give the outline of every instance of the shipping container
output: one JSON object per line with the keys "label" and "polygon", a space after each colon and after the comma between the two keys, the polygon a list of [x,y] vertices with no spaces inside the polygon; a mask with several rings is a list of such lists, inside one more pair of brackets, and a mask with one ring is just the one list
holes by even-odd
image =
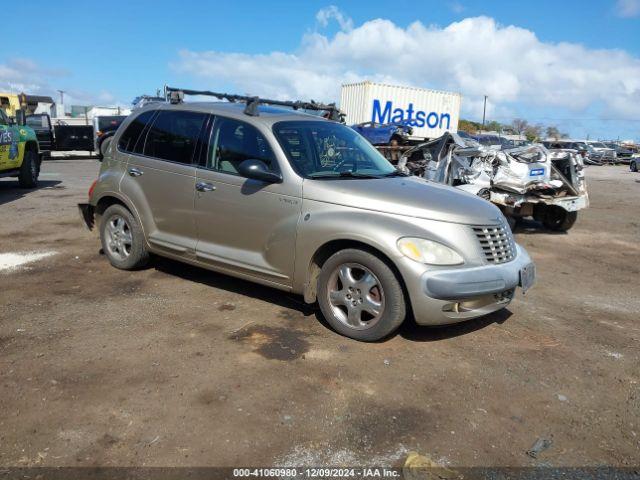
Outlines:
{"label": "shipping container", "polygon": [[345,121],[349,125],[367,122],[387,123],[410,120],[413,131],[412,138],[417,139],[441,137],[446,131],[457,131],[462,96],[458,93],[439,91],[413,87],[399,86],[381,84],[365,81],[365,82],[342,85],[340,109],[346,116]]}

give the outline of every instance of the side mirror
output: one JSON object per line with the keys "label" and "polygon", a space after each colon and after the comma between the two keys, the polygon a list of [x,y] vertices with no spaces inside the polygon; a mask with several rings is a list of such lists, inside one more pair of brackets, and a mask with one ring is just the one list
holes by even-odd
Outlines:
{"label": "side mirror", "polygon": [[258,180],[269,183],[282,183],[282,176],[278,173],[271,171],[263,161],[255,159],[250,159],[244,161],[239,164],[238,169],[239,173],[246,178]]}
{"label": "side mirror", "polygon": [[26,118],[24,110],[19,109],[15,111],[15,117],[17,126],[18,125],[24,126],[26,123]]}

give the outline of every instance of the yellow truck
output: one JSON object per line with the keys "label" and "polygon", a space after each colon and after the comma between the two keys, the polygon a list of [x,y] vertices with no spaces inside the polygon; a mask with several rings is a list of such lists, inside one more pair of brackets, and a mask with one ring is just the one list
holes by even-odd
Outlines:
{"label": "yellow truck", "polygon": [[[17,177],[21,188],[33,188],[37,186],[42,158],[35,132],[31,127],[25,125],[25,113],[18,100],[17,106],[8,101],[6,107],[4,103],[0,103],[0,177]],[[11,111],[12,115],[6,113]]]}

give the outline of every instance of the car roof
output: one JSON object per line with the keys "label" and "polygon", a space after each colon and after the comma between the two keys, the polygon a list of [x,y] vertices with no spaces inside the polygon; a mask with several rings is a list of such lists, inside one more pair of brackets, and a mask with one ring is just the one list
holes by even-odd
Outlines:
{"label": "car roof", "polygon": [[254,116],[244,113],[246,105],[243,103],[219,102],[183,102],[176,104],[156,102],[146,105],[138,110],[140,112],[151,110],[169,110],[192,111],[212,114],[213,115],[217,114],[251,123],[260,123],[270,125],[282,121],[330,121],[320,116],[310,114],[300,111],[296,111],[292,109],[263,105],[258,106],[258,115]]}

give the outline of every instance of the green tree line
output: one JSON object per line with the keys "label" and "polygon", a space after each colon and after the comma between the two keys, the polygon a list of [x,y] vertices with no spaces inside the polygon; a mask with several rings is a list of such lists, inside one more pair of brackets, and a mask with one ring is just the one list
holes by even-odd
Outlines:
{"label": "green tree line", "polygon": [[505,124],[495,121],[486,122],[483,128],[481,123],[468,120],[461,119],[457,128],[470,134],[476,134],[481,131],[495,131],[503,134],[518,135],[524,135],[530,141],[538,141],[547,138],[559,139],[568,137],[567,133],[561,132],[557,126],[551,125],[546,126],[542,124],[531,124],[525,119],[516,118],[509,124]]}

